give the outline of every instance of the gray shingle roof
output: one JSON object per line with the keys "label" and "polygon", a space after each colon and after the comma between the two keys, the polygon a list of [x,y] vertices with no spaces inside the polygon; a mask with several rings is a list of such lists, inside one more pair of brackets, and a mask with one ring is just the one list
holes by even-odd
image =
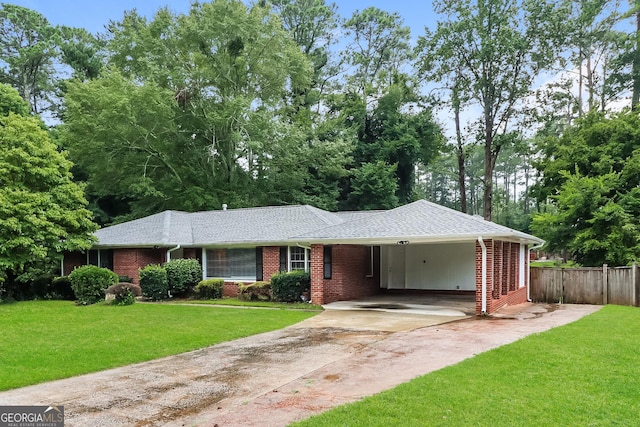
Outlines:
{"label": "gray shingle roof", "polygon": [[169,211],[97,230],[98,247],[145,247],[156,246],[167,247],[179,245],[196,247],[220,245],[276,245],[290,242],[315,243],[394,244],[398,241],[405,240],[416,243],[468,240],[474,240],[478,237],[520,240],[531,243],[542,243],[541,239],[423,200],[386,211],[376,211],[332,213],[308,205],[253,208],[190,213]]}
{"label": "gray shingle roof", "polygon": [[418,201],[390,210],[372,214],[368,216],[310,232],[297,237],[304,239],[337,243],[343,243],[349,241],[366,241],[378,243],[396,243],[401,240],[412,242],[429,242],[463,240],[474,240],[480,236],[484,238],[499,238],[521,240],[532,243],[542,243],[543,241],[533,236],[485,220],[481,218],[465,214],[425,200]]}
{"label": "gray shingle roof", "polygon": [[168,211],[101,229],[95,233],[98,239],[98,246],[125,247],[175,246],[179,244],[183,246],[193,246],[233,244],[279,243],[287,242],[294,236],[343,222],[337,215],[311,206],[288,206],[253,208],[188,213],[175,211]]}

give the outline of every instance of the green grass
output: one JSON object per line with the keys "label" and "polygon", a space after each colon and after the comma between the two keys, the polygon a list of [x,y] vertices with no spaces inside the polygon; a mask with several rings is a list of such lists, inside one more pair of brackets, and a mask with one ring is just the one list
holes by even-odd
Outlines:
{"label": "green grass", "polygon": [[242,307],[255,307],[266,308],[287,309],[302,310],[321,311],[323,310],[322,306],[313,304],[298,302],[300,303],[288,303],[265,301],[242,301],[236,298],[220,298],[222,299],[204,300],[173,300],[169,303],[182,304],[192,304],[215,305],[233,306]]}
{"label": "green grass", "polygon": [[32,301],[0,305],[0,324],[2,328],[0,351],[0,391],[153,359],[205,347],[210,345],[259,333],[279,329],[313,316],[313,312],[298,310],[269,310],[222,308],[207,306],[184,306],[172,304],[137,304],[122,307],[100,304],[85,307],[75,306],[73,302],[59,301]]}
{"label": "green grass", "polygon": [[495,349],[350,405],[346,405],[296,424],[295,426],[567,426],[627,426],[638,425],[640,410],[640,354],[640,309],[631,307],[607,306],[601,310],[574,323],[523,339],[512,344]]}
{"label": "green grass", "polygon": [[568,268],[577,268],[582,267],[575,262],[570,260],[566,263],[559,260],[548,260],[546,261],[532,261],[530,264],[531,267],[545,267]]}

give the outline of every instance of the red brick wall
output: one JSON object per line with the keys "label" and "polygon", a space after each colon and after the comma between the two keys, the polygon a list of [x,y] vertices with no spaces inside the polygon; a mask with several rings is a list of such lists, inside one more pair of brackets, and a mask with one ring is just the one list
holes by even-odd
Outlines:
{"label": "red brick wall", "polygon": [[125,275],[134,279],[134,283],[139,284],[139,277],[138,270],[145,267],[150,264],[160,264],[165,262],[166,251],[161,249],[155,249],[138,248],[134,249],[115,249],[113,254],[114,262],[114,272],[120,275]]}
{"label": "red brick wall", "polygon": [[[487,248],[487,268],[486,313],[490,314],[507,305],[512,305],[526,302],[527,289],[529,278],[525,276],[525,286],[519,289],[519,268],[526,268],[527,259],[524,266],[518,266],[520,259],[519,255],[520,247],[519,243],[485,240],[485,244]],[[482,314],[482,248],[476,241],[476,314]]]}
{"label": "red brick wall", "polygon": [[275,274],[279,272],[280,264],[280,247],[263,247],[263,281],[270,281],[271,277]]}
{"label": "red brick wall", "polygon": [[314,304],[326,304],[331,302],[361,298],[375,294],[379,291],[379,251],[375,251],[374,262],[374,277],[366,277],[369,270],[370,250],[368,246],[346,245],[332,245],[332,279],[323,279],[324,261],[323,245],[315,245],[311,247],[311,299]]}
{"label": "red brick wall", "polygon": [[62,275],[68,275],[76,268],[87,264],[87,254],[83,252],[65,252],[63,262],[63,270]]}

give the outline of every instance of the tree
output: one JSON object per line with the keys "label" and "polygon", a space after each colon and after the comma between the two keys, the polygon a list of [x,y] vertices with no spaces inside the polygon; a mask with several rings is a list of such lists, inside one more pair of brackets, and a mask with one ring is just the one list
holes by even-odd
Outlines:
{"label": "tree", "polygon": [[636,112],[627,111],[608,117],[600,113],[589,113],[561,137],[548,139],[537,167],[542,171],[542,177],[536,188],[538,198],[551,201],[544,212],[533,217],[532,230],[547,241],[549,250],[559,252],[568,250],[578,262],[587,265],[600,265],[604,263],[622,265],[640,259],[640,152],[640,119]]}
{"label": "tree", "polygon": [[46,18],[33,10],[2,2],[0,12],[0,83],[8,84],[16,88],[22,97],[29,105],[32,113],[39,113],[49,105],[48,97],[53,88],[49,76],[54,73],[53,66],[53,59],[56,54],[57,29],[49,24]]}
{"label": "tree", "polygon": [[291,104],[295,114],[303,114],[303,118],[310,120],[310,116],[312,107],[316,105],[316,113],[318,113],[324,97],[330,85],[330,81],[339,73],[340,66],[332,58],[331,46],[337,42],[334,33],[338,26],[337,6],[333,3],[328,4],[323,0],[270,0],[271,5],[281,17],[284,28],[290,33],[293,39],[311,63],[313,70],[311,78],[305,86],[291,87]]}
{"label": "tree", "polygon": [[398,206],[398,199],[396,195],[397,184],[394,178],[394,174],[395,166],[389,166],[381,161],[374,163],[365,163],[358,169],[354,171],[354,176],[352,184],[352,189],[349,195],[349,202],[354,206],[358,206],[360,210],[385,209],[391,209]]}
{"label": "tree", "polygon": [[174,15],[166,9],[159,10],[150,22],[133,11],[126,14],[121,22],[111,23],[106,47],[107,67],[96,80],[70,83],[65,105],[63,140],[78,168],[78,174],[85,174],[95,210],[109,223],[116,217],[129,218],[138,217],[165,209],[198,210],[220,208],[223,203],[236,207],[267,204],[298,203],[305,197],[301,190],[306,184],[306,168],[315,161],[306,157],[310,151],[306,133],[287,115],[285,100],[290,87],[307,87],[311,69],[308,60],[282,27],[280,20],[264,5],[249,7],[238,1],[217,0],[210,3],[194,3],[188,15]]}
{"label": "tree", "polygon": [[449,81],[461,76],[456,82],[460,92],[465,93],[481,111],[479,122],[481,140],[484,147],[484,218],[490,220],[492,216],[493,176],[496,161],[501,149],[501,140],[498,136],[507,132],[524,110],[524,98],[528,96],[535,78],[556,61],[562,34],[558,34],[564,14],[550,3],[536,0],[515,1],[511,0],[472,1],[464,0],[440,0],[433,5],[436,12],[449,17],[444,21],[439,22],[436,32],[427,31],[420,39],[418,45],[420,74],[432,81]]}
{"label": "tree", "polygon": [[71,164],[63,153],[58,152],[38,118],[23,115],[28,106],[23,101],[20,107],[20,94],[4,85],[0,85],[1,105],[10,107],[4,108],[0,120],[0,243],[0,279],[12,280],[24,273],[32,266],[42,260],[55,257],[63,252],[87,249],[93,244],[92,233],[97,228],[91,219],[91,212],[87,210],[82,187],[73,182],[70,172]]}

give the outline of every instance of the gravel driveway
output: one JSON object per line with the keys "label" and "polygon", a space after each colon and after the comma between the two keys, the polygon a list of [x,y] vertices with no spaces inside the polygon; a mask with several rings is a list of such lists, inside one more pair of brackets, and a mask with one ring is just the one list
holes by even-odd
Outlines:
{"label": "gravel driveway", "polygon": [[354,401],[485,351],[517,340],[531,334],[569,323],[598,310],[598,306],[525,304],[503,310],[500,315],[489,320],[472,318],[397,332],[323,326],[320,315],[299,325],[153,361],[0,393],[0,405],[65,405],[66,426],[262,426],[283,426],[341,404]]}

